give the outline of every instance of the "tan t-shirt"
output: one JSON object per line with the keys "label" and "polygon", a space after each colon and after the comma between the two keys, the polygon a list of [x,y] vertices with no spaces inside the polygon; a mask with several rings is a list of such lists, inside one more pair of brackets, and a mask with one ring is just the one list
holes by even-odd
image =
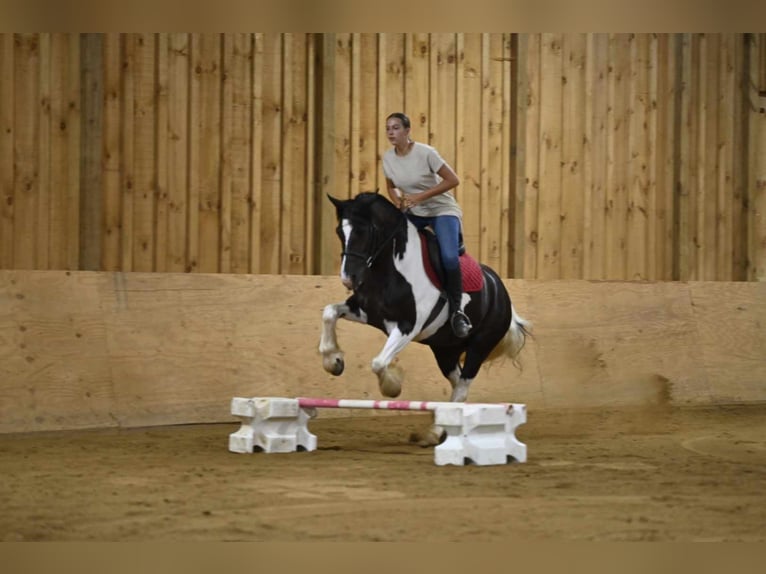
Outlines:
{"label": "tan t-shirt", "polygon": [[[383,157],[383,169],[385,177],[391,180],[397,188],[406,194],[418,194],[435,186],[443,179],[436,173],[445,162],[441,157],[436,149],[429,145],[414,141],[412,148],[406,156],[398,156],[393,147],[386,151]],[[453,215],[462,219],[462,211],[451,190],[433,197],[413,208],[411,212],[416,215],[426,217]]]}

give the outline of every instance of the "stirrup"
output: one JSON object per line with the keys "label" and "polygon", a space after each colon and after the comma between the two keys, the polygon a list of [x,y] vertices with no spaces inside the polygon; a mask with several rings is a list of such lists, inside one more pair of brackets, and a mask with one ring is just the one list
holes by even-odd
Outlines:
{"label": "stirrup", "polygon": [[464,312],[460,310],[456,310],[451,317],[450,323],[453,333],[459,338],[466,338],[472,329],[472,324]]}

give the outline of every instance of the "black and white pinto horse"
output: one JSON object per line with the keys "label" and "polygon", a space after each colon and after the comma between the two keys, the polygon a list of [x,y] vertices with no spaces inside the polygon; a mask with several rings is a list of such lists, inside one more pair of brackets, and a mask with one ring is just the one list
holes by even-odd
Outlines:
{"label": "black and white pinto horse", "polygon": [[[339,200],[328,195],[337,210],[337,233],[342,244],[341,281],[353,293],[345,302],[326,305],[323,312],[323,326],[319,347],[325,371],[337,376],[344,371],[344,353],[337,344],[336,323],[341,318],[373,326],[384,332],[388,338],[382,350],[372,361],[372,370],[378,377],[380,391],[384,396],[395,397],[400,394],[403,377],[402,369],[391,362],[412,340],[429,346],[443,375],[449,380],[452,388],[451,401],[462,402],[467,399],[469,388],[484,362],[506,356],[515,361],[529,333],[530,324],[516,313],[507,290],[498,275],[489,267],[476,264],[482,288],[470,293],[463,293],[461,303],[473,326],[467,338],[456,338],[451,329],[444,295],[429,277],[418,229],[396,206],[376,192],[364,192],[349,200]],[[437,427],[432,427],[424,438],[415,439],[424,445],[437,445],[443,432]]]}

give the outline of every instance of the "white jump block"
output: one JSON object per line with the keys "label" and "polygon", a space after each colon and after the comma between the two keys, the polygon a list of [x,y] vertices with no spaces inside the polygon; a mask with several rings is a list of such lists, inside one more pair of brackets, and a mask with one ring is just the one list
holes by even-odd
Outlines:
{"label": "white jump block", "polygon": [[434,411],[434,423],[444,429],[447,436],[443,442],[435,447],[435,465],[464,465],[467,461],[477,465],[496,465],[514,461],[519,462],[526,462],[527,458],[526,445],[517,440],[514,429],[526,422],[526,406],[518,404],[462,404],[456,403],[437,407]]}
{"label": "white jump block", "polygon": [[305,410],[301,409],[296,399],[267,397],[263,398],[233,398],[231,405],[231,413],[242,420],[241,428],[229,436],[229,450],[238,453],[253,453],[256,449],[269,453],[279,453],[294,452],[300,449],[308,451],[316,450],[317,440],[316,436],[309,432],[307,425],[310,416]]}
{"label": "white jump block", "polygon": [[434,449],[435,465],[463,465],[468,462],[478,465],[496,465],[511,462],[527,462],[527,448],[515,436],[515,429],[526,422],[526,406],[522,404],[500,404],[399,401],[384,401],[317,399],[294,399],[274,397],[257,398],[233,398],[230,411],[242,421],[241,429],[229,436],[229,450],[238,453],[251,453],[258,450],[268,453],[285,453],[299,450],[314,451],[317,445],[317,437],[308,431],[308,421],[315,416],[316,408],[354,408],[433,411],[435,423],[445,431],[446,439]]}

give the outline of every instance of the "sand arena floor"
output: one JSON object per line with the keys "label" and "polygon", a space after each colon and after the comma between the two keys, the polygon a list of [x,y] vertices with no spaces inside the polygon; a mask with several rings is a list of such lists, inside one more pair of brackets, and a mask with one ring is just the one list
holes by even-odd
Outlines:
{"label": "sand arena floor", "polygon": [[751,406],[683,409],[616,409],[528,412],[528,423],[519,428],[518,437],[528,445],[528,463],[486,467],[436,467],[432,451],[408,443],[408,435],[430,423],[429,414],[404,414],[336,419],[320,417],[309,426],[318,437],[319,449],[310,453],[241,455],[228,452],[228,436],[239,423],[151,428],[0,435],[0,540],[93,541],[220,540],[273,541],[499,541],[511,539],[766,541],[766,405]]}

